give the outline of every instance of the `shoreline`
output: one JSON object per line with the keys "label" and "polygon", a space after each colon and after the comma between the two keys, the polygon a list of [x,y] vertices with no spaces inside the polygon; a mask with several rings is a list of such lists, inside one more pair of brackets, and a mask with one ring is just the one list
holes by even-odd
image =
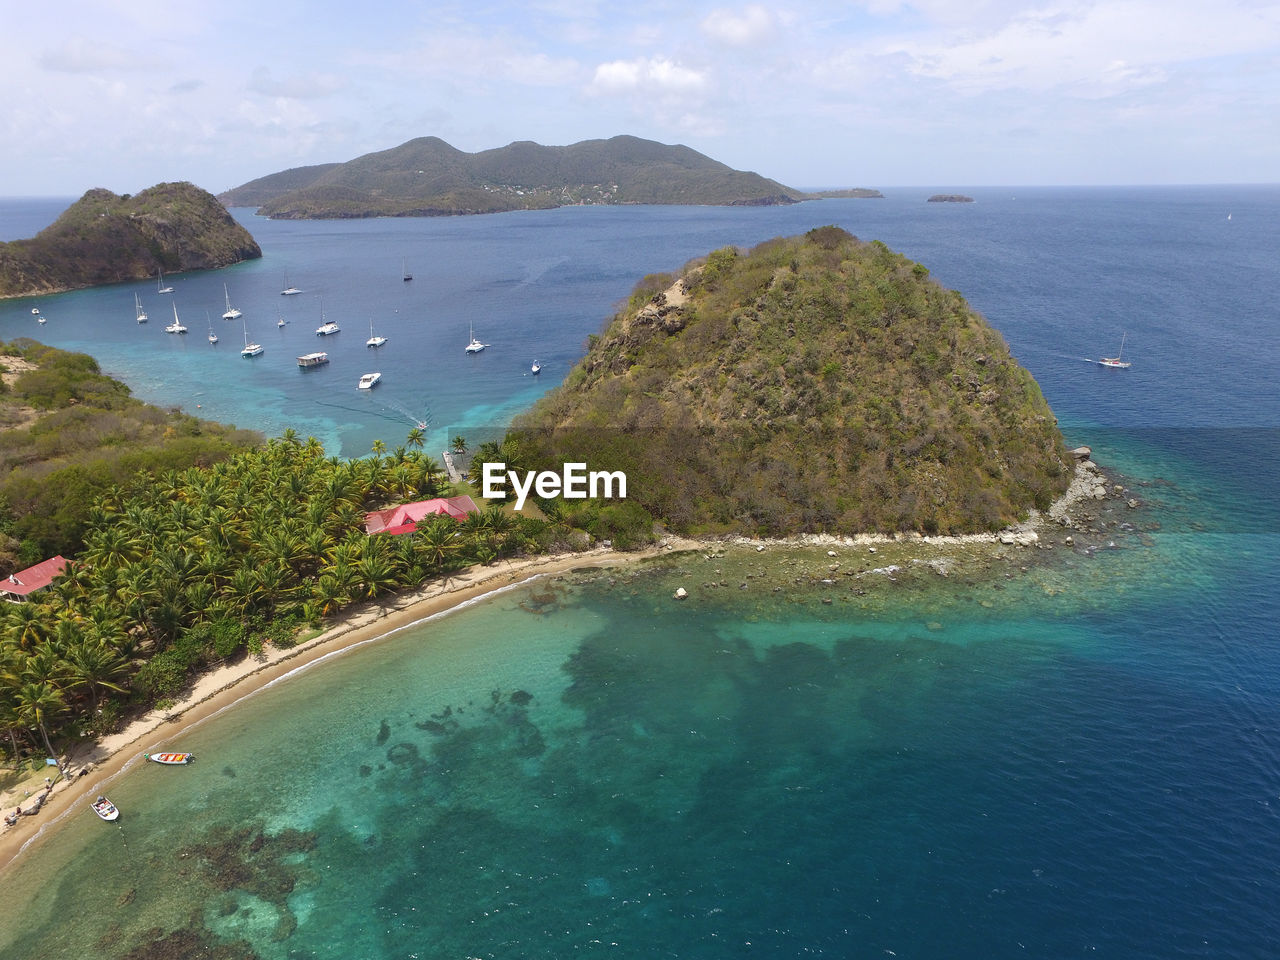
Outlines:
{"label": "shoreline", "polygon": [[649,549],[628,554],[605,548],[567,555],[540,556],[499,563],[492,567],[473,567],[382,604],[374,601],[351,610],[320,635],[290,648],[266,647],[260,657],[248,656],[200,675],[180,701],[163,710],[155,709],[128,724],[122,731],[74,748],[61,758],[70,779],[59,778],[47,792],[35,777],[28,782],[33,789],[25,791],[22,782],[0,796],[0,810],[7,815],[17,805],[27,806],[38,792],[47,795],[37,815],[20,817],[15,826],[0,825],[0,874],[54,831],[81,800],[98,792],[143,752],[151,752],[195,726],[293,672],[414,625],[426,619],[459,609],[490,594],[537,579],[586,568],[618,566],[698,547],[698,542],[669,537]]}
{"label": "shoreline", "polygon": [[155,709],[128,724],[122,731],[73,748],[61,758],[69,779],[59,778],[49,791],[41,788],[36,774],[0,795],[0,813],[7,814],[39,792],[47,795],[37,815],[19,817],[15,826],[0,825],[0,874],[56,830],[81,800],[102,790],[143,753],[176,746],[170,742],[195,726],[300,669],[390,635],[432,617],[459,609],[483,597],[539,578],[592,568],[626,566],[658,557],[735,545],[809,548],[897,543],[947,547],[974,545],[1028,547],[1038,544],[1038,529],[1062,523],[1068,509],[1087,499],[1102,499],[1107,479],[1089,460],[1077,464],[1071,485],[1045,515],[1034,512],[1023,523],[996,533],[959,536],[939,536],[864,534],[853,537],[819,534],[780,539],[756,539],[745,537],[685,538],[669,535],[643,551],[621,552],[602,546],[586,552],[506,560],[492,567],[472,567],[411,592],[348,610],[338,621],[316,637],[289,648],[266,647],[260,657],[248,656],[200,675],[181,699],[165,709]]}

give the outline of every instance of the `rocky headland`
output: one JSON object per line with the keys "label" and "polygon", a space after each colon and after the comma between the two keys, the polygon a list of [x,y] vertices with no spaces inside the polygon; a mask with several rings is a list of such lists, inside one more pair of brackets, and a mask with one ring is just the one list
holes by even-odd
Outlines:
{"label": "rocky headland", "polygon": [[263,255],[253,238],[210,193],[186,182],[158,184],[135,195],[118,195],[102,188],[89,190],[52,224],[33,238],[0,243],[0,298],[41,295],[113,283],[135,281],[157,276],[158,270],[170,273],[223,267]]}

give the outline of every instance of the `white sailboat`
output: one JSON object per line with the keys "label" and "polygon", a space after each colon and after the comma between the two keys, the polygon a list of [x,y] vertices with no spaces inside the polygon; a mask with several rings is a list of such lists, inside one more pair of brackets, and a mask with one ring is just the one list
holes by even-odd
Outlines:
{"label": "white sailboat", "polygon": [[248,339],[247,330],[247,322],[241,320],[244,327],[244,347],[240,354],[245,357],[250,357],[262,354],[264,350],[263,346],[257,343],[250,343]]}
{"label": "white sailboat", "polygon": [[300,294],[303,291],[289,283],[287,271],[285,275],[284,286],[281,291],[281,295],[287,296]]}
{"label": "white sailboat", "polygon": [[158,268],[157,290],[158,294],[167,294],[172,293],[174,288],[171,286],[166,286],[164,283],[162,269]]}
{"label": "white sailboat", "polygon": [[208,312],[206,309],[206,318],[209,331],[207,339],[210,344],[212,345],[217,343],[219,338],[213,330]]}
{"label": "white sailboat", "polygon": [[176,302],[173,306],[174,319],[173,322],[164,328],[166,333],[177,334],[183,334],[187,333],[187,327],[181,324],[176,307]]}
{"label": "white sailboat", "polygon": [[144,323],[148,321],[148,316],[141,304],[139,295],[135,292],[136,319],[138,323]]}
{"label": "white sailboat", "polygon": [[487,345],[477,340],[474,334],[473,326],[470,327],[470,341],[466,347],[464,352],[471,353],[477,353],[483,351]]}
{"label": "white sailboat", "polygon": [[1122,360],[1123,349],[1127,332],[1122,335],[1122,341],[1119,352],[1114,358],[1103,358],[1099,359],[1098,363],[1106,367],[1122,369],[1129,369],[1132,363]]}
{"label": "white sailboat", "polygon": [[372,318],[370,321],[370,336],[366,343],[366,347],[380,347],[386,343],[388,339],[383,336],[375,335]]}
{"label": "white sailboat", "polygon": [[233,320],[242,316],[242,312],[237,308],[232,305],[229,296],[229,292],[226,284],[224,282],[224,291],[226,310],[222,315],[222,319]]}
{"label": "white sailboat", "polygon": [[405,283],[413,280],[413,276],[407,269],[407,260],[402,257],[402,279]]}

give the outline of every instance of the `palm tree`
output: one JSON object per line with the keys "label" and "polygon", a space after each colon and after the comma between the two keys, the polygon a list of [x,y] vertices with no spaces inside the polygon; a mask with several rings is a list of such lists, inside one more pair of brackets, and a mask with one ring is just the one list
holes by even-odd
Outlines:
{"label": "palm tree", "polygon": [[459,455],[465,454],[467,447],[467,442],[464,436],[460,435],[455,435],[452,440],[451,444],[453,452]]}
{"label": "palm tree", "polygon": [[83,686],[87,688],[90,698],[91,716],[96,715],[99,703],[98,692],[103,689],[123,693],[125,688],[118,683],[129,673],[128,661],[105,644],[91,640],[79,644],[72,648],[62,660],[67,672],[67,679],[64,689],[73,689]]}
{"label": "palm tree", "polygon": [[424,431],[420,428],[416,426],[411,429],[407,435],[406,442],[417,450],[421,450],[424,444]]}
{"label": "palm tree", "polygon": [[462,547],[462,540],[457,522],[450,518],[437,516],[424,519],[413,535],[431,566],[438,571],[443,571],[449,567],[451,561]]}
{"label": "palm tree", "polygon": [[[17,691],[17,704],[16,711],[19,722],[28,728],[39,729],[48,757],[58,760],[49,738],[47,723],[66,709],[66,704],[61,693],[51,684],[46,681],[24,683]],[[62,768],[59,760],[58,768],[61,773]]]}

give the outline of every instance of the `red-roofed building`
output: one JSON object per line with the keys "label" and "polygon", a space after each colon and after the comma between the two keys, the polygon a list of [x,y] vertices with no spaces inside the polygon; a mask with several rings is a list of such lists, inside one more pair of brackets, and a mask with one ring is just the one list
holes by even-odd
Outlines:
{"label": "red-roofed building", "polygon": [[398,534],[414,532],[420,519],[433,515],[445,515],[459,521],[478,509],[469,495],[449,498],[437,498],[432,500],[400,505],[386,510],[371,512],[366,515],[366,532],[370,535],[381,533]]}
{"label": "red-roofed building", "polygon": [[22,602],[32,593],[49,585],[55,578],[61,574],[70,561],[61,556],[56,556],[24,570],[11,574],[0,582],[0,591],[9,602]]}

